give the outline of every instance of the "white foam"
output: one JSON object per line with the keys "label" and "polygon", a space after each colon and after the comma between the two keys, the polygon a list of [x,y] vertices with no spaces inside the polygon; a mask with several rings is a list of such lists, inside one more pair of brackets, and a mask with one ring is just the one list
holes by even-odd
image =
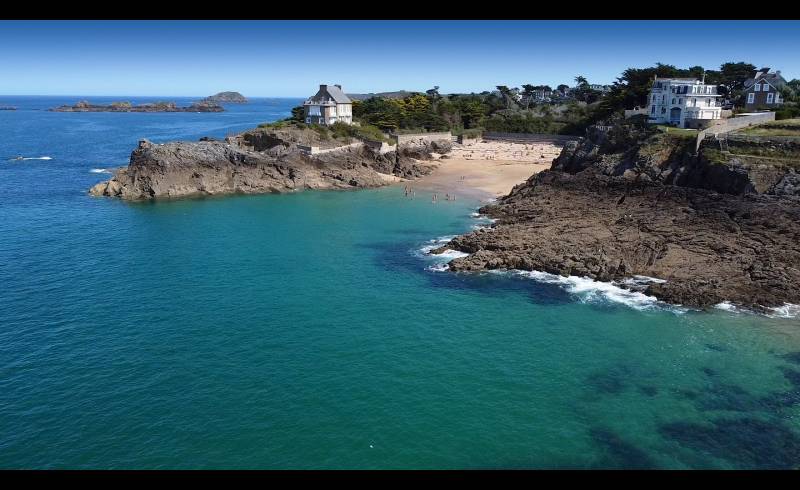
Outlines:
{"label": "white foam", "polygon": [[107,169],[98,168],[94,168],[90,170],[90,173],[100,173],[109,174],[113,173],[111,171]]}
{"label": "white foam", "polygon": [[459,251],[447,249],[443,252],[434,256],[439,257],[444,259],[451,260],[457,258],[465,257],[470,254]]}
{"label": "white foam", "polygon": [[[583,303],[596,303],[609,302],[622,304],[638,310],[644,310],[658,308],[664,308],[668,306],[652,296],[648,296],[641,292],[626,289],[615,283],[597,281],[587,277],[569,276],[563,276],[537,271],[527,271],[513,270],[509,272],[533,279],[538,282],[558,285],[577,297]],[[684,311],[673,306],[672,310],[679,313]],[[502,273],[504,271],[496,271]]]}
{"label": "white foam", "polygon": [[41,157],[18,157],[10,158],[9,161],[16,161],[25,160],[23,161],[32,160],[52,160],[52,157],[48,156],[43,156]]}
{"label": "white foam", "polygon": [[732,304],[732,303],[725,301],[714,306],[714,308],[730,312],[737,313],[741,312],[741,311],[737,306]]}
{"label": "white foam", "polygon": [[752,309],[735,305],[729,302],[725,301],[714,306],[715,308],[732,313],[741,314],[762,314],[769,318],[784,318],[788,319],[800,317],[800,305],[796,304],[785,303],[784,305],[765,309],[772,313],[761,313]]}
{"label": "white foam", "polygon": [[435,262],[424,269],[434,272],[443,272],[449,270],[448,262],[456,258],[468,256],[469,254],[455,250],[447,249],[442,253],[438,254],[430,254],[432,250],[440,247],[446,244],[456,236],[454,235],[448,235],[429,240],[427,244],[415,251],[415,255],[429,261]]}
{"label": "white foam", "polygon": [[436,263],[434,264],[429,266],[424,269],[433,272],[444,272],[448,270],[450,266],[446,263]]}
{"label": "white foam", "polygon": [[795,318],[800,317],[800,304],[795,304],[785,303],[783,306],[771,308],[769,309],[775,313],[766,315],[772,318]]}

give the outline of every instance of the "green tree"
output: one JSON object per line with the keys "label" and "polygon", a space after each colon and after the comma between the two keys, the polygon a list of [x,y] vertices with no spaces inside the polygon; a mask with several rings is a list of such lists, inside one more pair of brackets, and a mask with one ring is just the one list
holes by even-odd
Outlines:
{"label": "green tree", "polygon": [[291,120],[298,122],[304,122],[305,118],[305,108],[302,106],[298,106],[291,109]]}
{"label": "green tree", "polygon": [[726,95],[732,100],[736,102],[742,100],[742,91],[744,87],[744,83],[747,79],[752,77],[756,68],[755,65],[743,62],[726,62],[721,65],[720,70],[719,83],[722,95]]}
{"label": "green tree", "polygon": [[529,107],[531,98],[532,98],[536,87],[530,84],[522,84],[522,94],[524,98],[525,96],[526,101],[525,105],[526,111]]}

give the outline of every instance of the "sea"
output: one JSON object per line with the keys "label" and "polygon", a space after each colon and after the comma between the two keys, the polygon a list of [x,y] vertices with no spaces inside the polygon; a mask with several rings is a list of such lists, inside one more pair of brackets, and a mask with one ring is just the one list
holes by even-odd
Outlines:
{"label": "sea", "polygon": [[45,109],[86,99],[94,103],[172,101],[187,106],[193,98],[0,96],[0,105],[18,106],[18,111],[0,111],[0,468],[194,469],[199,468],[273,469],[734,468],[798,468],[800,464],[800,319],[790,306],[761,316],[725,305],[702,312],[663,304],[648,296],[590,280],[521,272],[453,273],[445,265],[457,252],[432,257],[426,251],[489,221],[475,212],[484,203],[473,197],[435,203],[420,189],[415,200],[405,198],[402,185],[358,191],[310,191],[280,195],[235,196],[138,203],[88,196],[87,190],[127,162],[139,138],[162,142],[226,136],[286,116],[302,99],[260,98],[220,113],[55,113]]}

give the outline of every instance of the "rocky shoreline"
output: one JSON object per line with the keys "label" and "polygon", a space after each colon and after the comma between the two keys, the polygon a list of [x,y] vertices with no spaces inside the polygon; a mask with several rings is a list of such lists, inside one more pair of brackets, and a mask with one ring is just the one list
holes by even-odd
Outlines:
{"label": "rocky shoreline", "polygon": [[[198,142],[177,142],[155,144],[143,139],[132,153],[129,166],[118,170],[109,181],[99,183],[89,190],[91,195],[117,197],[127,200],[142,200],[228,194],[284,193],[307,189],[352,189],[384,186],[399,179],[413,179],[432,172],[433,167],[417,160],[433,154],[449,151],[449,142],[431,142],[415,146],[407,146],[383,154],[368,145],[342,147],[338,149],[329,141],[320,142],[318,132],[307,129],[256,129],[222,141],[205,138]],[[311,156],[301,150],[301,145],[327,144],[328,152]]]}
{"label": "rocky shoreline", "polygon": [[92,104],[87,101],[81,101],[72,106],[64,105],[49,109],[52,112],[223,112],[225,109],[220,105],[214,102],[201,101],[185,107],[179,107],[173,102],[162,102],[137,105],[133,105],[129,102],[114,102],[108,105],[98,105]]}
{"label": "rocky shoreline", "polygon": [[639,290],[664,302],[702,308],[724,303],[760,310],[800,302],[800,199],[795,184],[798,174],[790,167],[769,171],[753,162],[750,173],[740,159],[730,158],[726,163],[709,161],[708,154],[685,151],[682,141],[669,141],[658,135],[637,135],[634,128],[622,128],[627,135],[595,134],[567,146],[549,170],[537,174],[492,205],[481,207],[480,212],[497,220],[491,227],[459,236],[431,253],[455,250],[470,254],[449,262],[450,271],[517,269],[623,283],[635,276],[648,276],[664,280],[638,286]]}

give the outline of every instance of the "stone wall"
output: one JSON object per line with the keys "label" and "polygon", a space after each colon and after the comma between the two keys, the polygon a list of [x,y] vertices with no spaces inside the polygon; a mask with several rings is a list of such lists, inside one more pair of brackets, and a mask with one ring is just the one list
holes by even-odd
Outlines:
{"label": "stone wall", "polygon": [[717,135],[727,133],[734,130],[775,120],[775,112],[765,112],[763,113],[744,115],[737,117],[726,119],[720,119],[718,123],[698,133],[696,144],[696,152],[699,148],[701,143],[706,136],[712,135],[716,137]]}
{"label": "stone wall", "polygon": [[345,149],[357,147],[364,145],[364,143],[360,141],[357,142],[332,148],[321,149],[315,146],[297,145],[298,149],[305,154],[310,155],[314,155],[327,153],[344,150]]}
{"label": "stone wall", "polygon": [[372,150],[377,152],[380,154],[384,154],[395,150],[396,146],[383,141],[364,140],[364,145],[368,147]]}
{"label": "stone wall", "polygon": [[436,133],[427,133],[405,134],[392,135],[398,145],[412,143],[422,143],[428,141],[448,140],[447,141],[452,142],[452,136],[450,132],[440,132]]}
{"label": "stone wall", "polygon": [[512,133],[490,132],[484,132],[482,138],[484,141],[493,140],[520,143],[548,143],[558,145],[563,145],[570,141],[578,140],[578,136],[564,135],[543,134],[529,133]]}

